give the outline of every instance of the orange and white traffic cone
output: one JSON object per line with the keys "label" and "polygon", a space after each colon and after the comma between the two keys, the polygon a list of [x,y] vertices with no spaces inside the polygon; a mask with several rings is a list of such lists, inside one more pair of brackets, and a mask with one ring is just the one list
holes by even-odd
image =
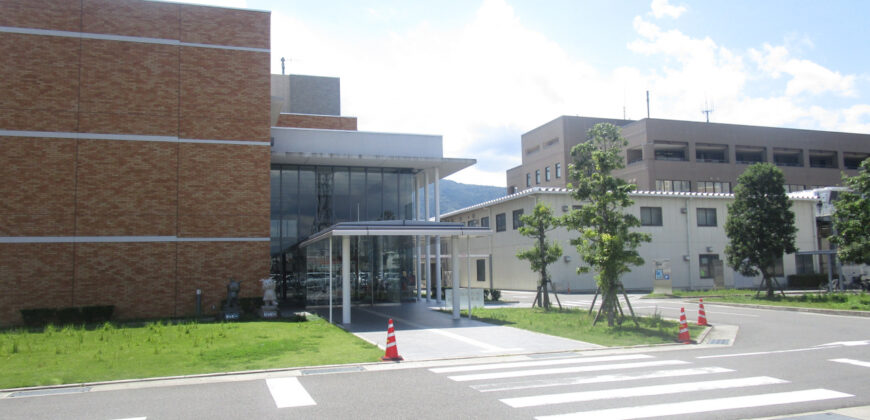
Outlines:
{"label": "orange and white traffic cone", "polygon": [[393,321],[392,319],[389,319],[388,326],[387,338],[385,355],[380,359],[383,361],[400,361],[404,359],[398,354]]}
{"label": "orange and white traffic cone", "polygon": [[679,329],[678,341],[687,344],[691,343],[690,334],[688,328],[688,326],[684,308],[681,308],[680,324]]}
{"label": "orange and white traffic cone", "polygon": [[699,304],[698,320],[697,325],[701,326],[705,326],[709,325],[707,322],[706,314],[704,306],[703,300],[701,297]]}

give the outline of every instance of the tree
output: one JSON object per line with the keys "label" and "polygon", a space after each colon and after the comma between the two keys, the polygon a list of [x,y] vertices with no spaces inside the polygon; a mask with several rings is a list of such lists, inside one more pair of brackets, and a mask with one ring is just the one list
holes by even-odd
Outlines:
{"label": "tree", "polygon": [[836,235],[829,239],[838,246],[837,255],[842,261],[858,264],[870,264],[870,222],[870,157],[861,163],[859,173],[853,177],[843,176],[843,184],[851,190],[842,192],[834,203],[835,209],[833,217],[833,225]]}
{"label": "tree", "polygon": [[573,198],[584,204],[563,217],[562,223],[570,229],[579,231],[580,237],[571,240],[571,244],[576,246],[583,262],[589,266],[579,266],[578,272],[588,272],[591,267],[596,271],[595,277],[603,301],[594,321],[594,326],[603,312],[610,327],[622,311],[618,298],[619,293],[624,291],[620,278],[623,273],[630,271],[629,265],[642,265],[643,260],[636,251],[641,243],[650,241],[650,235],[637,232],[631,232],[631,228],[640,227],[640,222],[634,215],[626,213],[624,209],[634,204],[629,195],[636,186],[613,176],[611,171],[625,167],[620,151],[628,144],[615,125],[604,123],[596,125],[588,131],[589,140],[574,147],[571,152],[573,161],[568,170],[571,181],[569,186]]}
{"label": "tree", "polygon": [[725,229],[729,242],[725,250],[728,265],[743,275],[752,276],[762,275],[762,281],[759,290],[766,285],[768,299],[774,295],[774,264],[785,253],[796,252],[795,243],[796,228],[794,224],[795,217],[784,188],[784,177],[782,171],[771,163],[758,163],[750,166],[738,178],[738,182],[734,190],[735,200],[729,205]]}
{"label": "tree", "polygon": [[536,241],[533,248],[521,251],[517,254],[517,258],[529,261],[532,270],[540,274],[539,279],[538,292],[535,302],[546,310],[551,308],[548,291],[549,276],[546,267],[556,261],[562,254],[562,249],[558,242],[549,242],[546,238],[547,232],[555,229],[558,225],[558,219],[553,216],[552,211],[545,203],[539,202],[535,207],[531,215],[522,215],[520,219],[523,225],[519,228],[519,233]]}

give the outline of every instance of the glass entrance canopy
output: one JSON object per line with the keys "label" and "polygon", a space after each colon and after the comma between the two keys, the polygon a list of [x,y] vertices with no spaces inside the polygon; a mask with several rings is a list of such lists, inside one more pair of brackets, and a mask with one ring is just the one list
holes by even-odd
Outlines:
{"label": "glass entrance canopy", "polygon": [[[456,244],[458,238],[492,235],[492,231],[486,227],[467,227],[460,223],[396,220],[386,221],[337,223],[300,244],[306,253],[307,284],[306,297],[308,306],[321,305],[338,306],[342,307],[342,323],[350,323],[350,305],[356,303],[396,302],[413,298],[421,280],[414,275],[419,260],[416,256],[415,237],[432,236],[451,239],[450,255],[453,259],[453,266],[459,268],[458,259],[459,250]],[[452,270],[454,274],[454,284],[458,284],[458,270]]]}

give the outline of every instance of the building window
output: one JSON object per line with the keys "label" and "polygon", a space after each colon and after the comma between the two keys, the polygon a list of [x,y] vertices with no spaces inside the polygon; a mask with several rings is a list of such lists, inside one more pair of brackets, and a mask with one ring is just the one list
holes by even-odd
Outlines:
{"label": "building window", "polygon": [[656,191],[675,192],[691,192],[690,181],[682,180],[656,180],[655,185]]}
{"label": "building window", "polygon": [[715,273],[715,262],[719,260],[718,254],[700,254],[699,257],[699,268],[700,278],[713,278]]}
{"label": "building window", "polygon": [[529,187],[531,186],[531,175],[532,174],[528,173],[526,175],[526,186]]}
{"label": "building window", "polygon": [[522,226],[522,222],[520,218],[523,214],[524,213],[523,209],[518,209],[520,210],[514,210],[512,214],[512,228],[515,230]]}
{"label": "building window", "polygon": [[641,207],[640,210],[641,218],[641,222],[642,226],[662,226],[662,207]]}
{"label": "building window", "polygon": [[517,188],[515,186],[511,186],[509,187],[508,188],[508,195],[515,194],[517,192]]}
{"label": "building window", "polygon": [[555,177],[558,178],[556,179],[561,178],[561,163],[556,163],[555,166]]}
{"label": "building window", "polygon": [[473,219],[472,219],[468,221],[467,224],[468,227],[477,227],[477,220]]}
{"label": "building window", "polygon": [[731,193],[731,189],[730,182],[704,181],[696,181],[696,188],[697,192],[710,193]]}
{"label": "building window", "polygon": [[536,184],[540,184],[541,182],[541,174],[539,169],[535,171],[535,182]]}
{"label": "building window", "polygon": [[485,280],[486,266],[486,260],[484,259],[477,259],[476,262],[477,281],[480,282],[484,282]]}
{"label": "building window", "polygon": [[548,165],[545,169],[545,181],[550,181],[551,179],[551,175],[550,168]]}
{"label": "building window", "polygon": [[775,261],[772,267],[767,268],[772,272],[774,277],[783,277],[784,275],[783,259],[780,255]]}
{"label": "building window", "polygon": [[501,213],[496,215],[496,231],[498,232],[502,232],[506,230],[506,215],[505,213]]}
{"label": "building window", "polygon": [[796,274],[814,274],[815,272],[812,255],[795,255]]}
{"label": "building window", "polygon": [[480,221],[480,226],[483,227],[490,227],[489,218],[488,216],[486,217],[482,217]]}
{"label": "building window", "polygon": [[784,188],[786,193],[796,192],[805,190],[805,186],[804,185],[796,184],[784,184]]}
{"label": "building window", "polygon": [[697,225],[700,227],[713,227],[717,226],[716,209],[714,208],[697,208]]}

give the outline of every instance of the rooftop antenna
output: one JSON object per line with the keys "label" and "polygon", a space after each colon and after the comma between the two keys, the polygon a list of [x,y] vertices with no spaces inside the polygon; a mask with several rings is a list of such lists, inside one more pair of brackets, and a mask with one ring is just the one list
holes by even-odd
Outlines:
{"label": "rooftop antenna", "polygon": [[647,117],[649,120],[650,116],[650,105],[649,94],[649,90],[647,90],[646,93],[646,97],[647,113]]}
{"label": "rooftop antenna", "polygon": [[705,108],[701,112],[705,114],[706,116],[706,122],[709,123],[710,121],[709,117],[710,115],[714,110],[712,104],[708,105],[706,99],[705,100]]}
{"label": "rooftop antenna", "polygon": [[285,75],[285,58],[283,57],[281,57],[281,63],[282,75]]}

